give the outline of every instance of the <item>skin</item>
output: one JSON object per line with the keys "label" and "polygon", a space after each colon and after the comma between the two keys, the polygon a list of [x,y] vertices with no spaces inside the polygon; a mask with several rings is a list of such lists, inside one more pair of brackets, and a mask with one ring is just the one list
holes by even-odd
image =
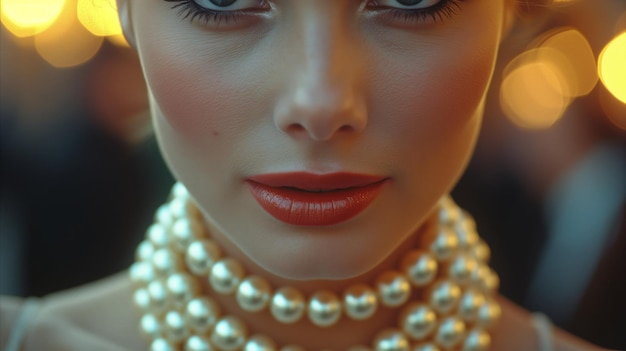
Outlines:
{"label": "skin", "polygon": [[[338,292],[351,283],[367,281],[396,262],[396,258],[434,230],[433,210],[439,198],[450,191],[465,167],[477,137],[484,101],[499,46],[515,7],[506,0],[469,0],[459,3],[463,11],[440,22],[429,21],[409,24],[360,9],[360,1],[312,0],[272,0],[275,7],[259,19],[243,19],[235,25],[207,25],[181,20],[165,1],[117,1],[127,37],[138,52],[148,87],[154,124],[163,155],[175,176],[186,185],[206,218],[211,234],[228,254],[244,262],[248,271],[268,277],[276,285],[293,285],[307,292],[324,287]],[[47,297],[25,344],[25,350],[65,349],[72,350],[139,350],[147,347],[136,331],[139,314],[130,303],[132,288],[125,275],[72,291]],[[263,211],[250,195],[243,181],[249,175],[298,170],[320,173],[347,171],[384,175],[392,179],[379,198],[364,213],[344,223],[328,227],[295,227],[278,222]],[[355,342],[369,343],[374,332],[396,322],[398,312],[382,309],[377,317],[358,324],[344,319],[335,327],[319,331],[305,322],[290,326],[279,325],[266,313],[244,316],[251,330],[263,330],[281,344],[295,343],[318,350],[330,339],[340,351]],[[503,319],[495,331],[493,350],[535,350],[537,341],[527,314],[503,300]],[[589,345],[559,335],[555,342],[556,350],[593,350]],[[225,313],[241,314],[232,298],[218,296]],[[20,301],[2,302],[3,313],[14,313]]]}
{"label": "skin", "polygon": [[[308,292],[322,288],[340,292],[351,283],[368,281],[393,263],[431,229],[436,202],[453,187],[465,167],[476,140],[497,51],[512,6],[504,1],[460,1],[454,15],[406,22],[374,9],[371,1],[271,1],[272,6],[262,10],[262,16],[246,16],[237,22],[183,21],[167,2],[120,1],[120,6],[126,13],[124,26],[140,58],[148,88],[154,125],[163,155],[176,178],[187,186],[206,218],[212,235],[229,255],[243,261],[248,271],[269,277],[274,286],[291,285]],[[328,227],[297,227],[274,220],[256,203],[243,180],[255,174],[299,170],[320,173],[343,171],[380,175],[392,179],[378,198],[365,212],[346,222]],[[395,311],[383,311],[379,319],[366,323],[344,322],[317,335],[310,326],[281,326],[266,315],[249,317],[250,327],[264,326],[270,335],[281,335],[279,343],[297,343],[319,348],[320,339],[337,341],[337,348],[347,348],[350,337],[366,344],[372,334],[395,319]],[[227,298],[221,303],[236,308]],[[260,2],[244,1],[250,6]]]}
{"label": "skin", "polygon": [[[176,178],[186,185],[206,217],[212,234],[230,254],[277,280],[290,279],[306,290],[306,281],[344,281],[369,273],[395,253],[426,222],[439,198],[450,191],[464,169],[474,145],[482,116],[482,108],[508,9],[502,1],[473,0],[460,3],[458,14],[438,22],[431,19],[409,25],[376,12],[359,10],[362,1],[274,1],[275,10],[268,10],[263,19],[242,18],[236,25],[183,21],[166,1],[121,1],[128,12],[126,27],[140,57],[149,91],[154,124],[163,155]],[[392,180],[374,204],[358,216],[342,224],[326,227],[298,227],[285,224],[269,216],[253,199],[243,180],[255,174],[299,170],[320,173],[347,171],[387,176]]]}

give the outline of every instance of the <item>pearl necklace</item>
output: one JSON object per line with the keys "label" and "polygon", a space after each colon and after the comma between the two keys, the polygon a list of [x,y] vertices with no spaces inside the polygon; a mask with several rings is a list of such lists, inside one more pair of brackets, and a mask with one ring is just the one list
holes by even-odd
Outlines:
{"label": "pearl necklace", "polygon": [[[160,207],[155,216],[155,223],[148,229],[146,238],[137,248],[136,261],[130,268],[130,277],[136,288],[133,301],[143,312],[139,328],[151,343],[151,351],[189,351],[233,350],[256,351],[300,351],[305,349],[295,345],[278,347],[272,339],[262,334],[249,335],[248,328],[240,318],[231,315],[221,316],[221,309],[211,297],[201,295],[199,279],[207,279],[216,294],[235,295],[239,306],[245,311],[253,313],[269,308],[273,317],[281,323],[297,323],[306,315],[311,323],[322,328],[330,327],[341,319],[344,312],[348,319],[363,320],[374,316],[379,304],[391,308],[403,308],[398,326],[381,331],[370,346],[355,346],[349,351],[435,351],[444,350],[487,351],[490,345],[490,335],[486,330],[494,325],[500,315],[500,307],[492,297],[499,286],[498,276],[486,265],[490,255],[489,248],[476,233],[474,220],[447,196],[440,201],[438,230],[434,237],[423,240],[423,246],[408,252],[400,262],[398,270],[387,270],[376,279],[374,287],[362,284],[352,286],[345,290],[341,299],[331,291],[317,291],[307,298],[299,291],[291,287],[283,287],[273,291],[267,280],[257,275],[246,276],[244,268],[236,259],[222,256],[221,248],[208,236],[201,217],[183,184],[176,183],[169,201]],[[424,299],[410,301],[412,289],[419,289]]]}

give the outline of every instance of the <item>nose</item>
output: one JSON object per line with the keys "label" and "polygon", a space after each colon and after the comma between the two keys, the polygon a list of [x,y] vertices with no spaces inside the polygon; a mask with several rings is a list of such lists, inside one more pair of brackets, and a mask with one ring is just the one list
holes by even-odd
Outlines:
{"label": "nose", "polygon": [[367,112],[365,100],[361,92],[363,88],[358,49],[349,38],[346,31],[321,22],[301,26],[302,32],[294,36],[297,40],[294,46],[286,45],[290,51],[284,54],[292,57],[287,65],[289,69],[285,71],[285,91],[279,98],[274,113],[275,123],[278,129],[295,139],[306,139],[316,141],[328,141],[338,137],[356,135],[363,131],[367,124]]}

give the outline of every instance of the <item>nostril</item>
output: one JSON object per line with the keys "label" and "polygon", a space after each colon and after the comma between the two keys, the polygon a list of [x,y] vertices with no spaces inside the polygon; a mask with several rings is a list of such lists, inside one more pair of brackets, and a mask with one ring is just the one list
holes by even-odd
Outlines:
{"label": "nostril", "polygon": [[295,133],[300,132],[306,131],[305,127],[298,123],[292,123],[294,124],[290,124],[287,128],[287,132]]}
{"label": "nostril", "polygon": [[338,131],[341,132],[351,132],[355,130],[355,128],[353,126],[349,125],[344,125],[340,127]]}

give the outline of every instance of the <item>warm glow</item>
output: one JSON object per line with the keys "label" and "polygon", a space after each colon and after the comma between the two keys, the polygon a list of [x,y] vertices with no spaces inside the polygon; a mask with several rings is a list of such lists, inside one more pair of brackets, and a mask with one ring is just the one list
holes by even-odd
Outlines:
{"label": "warm glow", "polygon": [[99,51],[104,38],[95,36],[85,29],[81,23],[77,19],[74,6],[67,6],[63,10],[58,19],[48,30],[35,36],[35,47],[40,56],[54,67],[63,68],[77,66],[91,59]]}
{"label": "warm glow", "polygon": [[0,5],[1,20],[4,26],[13,34],[18,37],[32,36],[45,30],[54,23],[61,12],[65,4],[65,0],[1,0]]}
{"label": "warm glow", "polygon": [[550,127],[562,117],[573,99],[587,95],[595,88],[599,79],[597,71],[597,66],[594,53],[588,41],[578,30],[569,28],[561,28],[547,33],[538,47],[527,51],[517,57],[506,67],[500,93],[500,103],[506,116],[517,125],[524,128],[537,129]]}
{"label": "warm glow", "polygon": [[115,0],[78,0],[77,9],[78,18],[83,25],[93,34],[99,36],[110,36],[119,35],[122,31],[118,16]]}
{"label": "warm glow", "polygon": [[572,29],[568,29],[557,33],[546,39],[541,46],[543,48],[549,48],[553,50],[543,50],[542,53],[549,53],[543,57],[539,57],[540,61],[547,61],[552,63],[555,68],[563,78],[567,88],[564,92],[570,97],[579,97],[589,94],[594,88],[598,81],[595,56],[591,47],[587,40],[578,30]]}
{"label": "warm glow", "polygon": [[505,78],[501,85],[500,100],[503,111],[513,123],[523,128],[532,129],[541,129],[550,127],[561,118],[569,105],[569,102],[563,80],[552,63],[540,61],[526,63],[512,70]]}
{"label": "warm glow", "polygon": [[605,47],[600,55],[598,71],[601,79],[606,88],[619,100],[624,103],[626,103],[626,31],[617,36]]}

